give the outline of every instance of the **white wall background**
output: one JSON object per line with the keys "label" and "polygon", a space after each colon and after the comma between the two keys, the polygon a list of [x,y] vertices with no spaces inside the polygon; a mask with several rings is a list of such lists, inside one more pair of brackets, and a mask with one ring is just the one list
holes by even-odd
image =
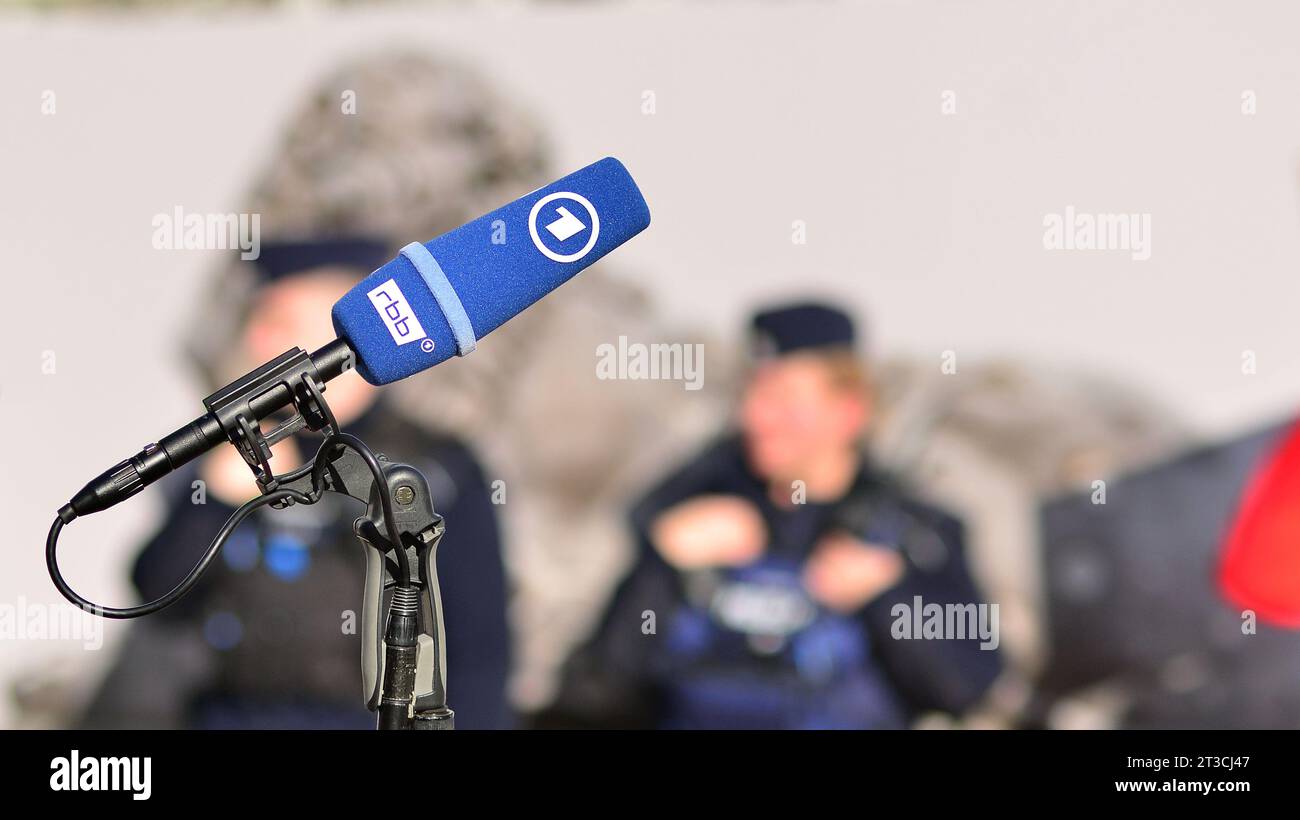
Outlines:
{"label": "white wall background", "polygon": [[[1299,6],[1276,3],[672,3],[322,9],[311,5],[267,12],[0,16],[0,430],[0,511],[5,522],[0,603],[55,601],[42,561],[43,536],[56,508],[91,475],[199,412],[202,391],[187,379],[174,351],[211,253],[153,250],[150,219],[178,204],[198,213],[232,211],[302,92],[346,56],[402,45],[463,58],[531,107],[550,127],[561,170],[617,154],[635,174],[652,206],[653,228],[619,253],[619,268],[650,286],[664,312],[725,334],[755,302],[812,288],[845,297],[871,315],[876,349],[935,358],[948,348],[967,360],[1007,354],[1043,367],[1088,367],[1140,385],[1182,411],[1193,428],[1210,437],[1278,418],[1300,402],[1298,159],[1300,155]],[[127,548],[151,524],[149,502],[140,501],[69,529],[64,552],[72,584],[104,602],[126,602]],[[1151,213],[1153,258],[1138,264],[1125,253],[1046,252],[1042,218],[1069,205],[1082,211]],[[0,641],[0,685],[26,670],[84,658],[75,643]],[[807,221],[807,245],[791,244],[792,221]],[[1240,372],[1245,349],[1257,353],[1258,374]],[[0,726],[17,720],[8,698],[0,697]],[[56,92],[57,115],[40,113],[45,90]],[[956,114],[940,113],[945,89],[956,94]],[[1257,114],[1242,115],[1242,94],[1256,94]],[[41,373],[44,350],[56,354],[56,374]],[[641,113],[646,90],[656,94],[656,114]]]}

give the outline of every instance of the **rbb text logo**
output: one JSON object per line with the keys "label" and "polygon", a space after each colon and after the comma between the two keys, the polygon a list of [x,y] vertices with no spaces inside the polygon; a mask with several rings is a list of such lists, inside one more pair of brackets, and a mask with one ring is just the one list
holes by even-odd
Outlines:
{"label": "rbb text logo", "polygon": [[529,216],[529,231],[533,242],[540,252],[553,261],[564,263],[576,262],[586,256],[594,247],[599,236],[600,224],[598,214],[589,200],[579,194],[568,192],[555,192],[544,197],[534,204]]}
{"label": "rbb text logo", "polygon": [[366,293],[369,299],[387,328],[395,343],[401,345],[427,338],[426,333],[402,292],[392,278]]}

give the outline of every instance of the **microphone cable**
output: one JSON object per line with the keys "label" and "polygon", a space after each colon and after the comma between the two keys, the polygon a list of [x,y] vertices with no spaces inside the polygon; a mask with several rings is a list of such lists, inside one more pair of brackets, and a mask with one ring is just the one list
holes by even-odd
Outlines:
{"label": "microphone cable", "polygon": [[123,608],[103,607],[81,596],[66,582],[58,566],[57,543],[64,525],[72,520],[57,514],[46,540],[46,562],[48,571],[55,586],[66,599],[85,611],[110,619],[131,619],[159,611],[174,603],[190,591],[203,575],[235,529],[251,514],[264,506],[281,502],[309,505],[317,503],[328,489],[325,485],[324,474],[330,462],[328,455],[339,449],[352,449],[363,459],[374,478],[388,532],[389,544],[397,559],[395,563],[385,555],[385,561],[400,586],[407,587],[411,584],[410,565],[406,550],[402,546],[393,513],[391,496],[378,459],[366,444],[354,436],[344,433],[331,433],[324,440],[311,461],[297,469],[275,478],[276,484],[297,480],[310,473],[312,481],[311,493],[290,489],[281,489],[262,494],[244,503],[227,520],[214,537],[200,559],[185,577],[168,593],[145,604]]}

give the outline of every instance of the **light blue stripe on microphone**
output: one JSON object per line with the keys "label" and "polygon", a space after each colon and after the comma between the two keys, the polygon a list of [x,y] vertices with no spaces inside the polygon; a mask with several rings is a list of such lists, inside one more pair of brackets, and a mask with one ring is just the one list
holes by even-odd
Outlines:
{"label": "light blue stripe on microphone", "polygon": [[450,326],[458,347],[458,355],[465,356],[476,348],[476,338],[472,325],[459,297],[437,261],[425,246],[418,242],[412,242],[403,248],[400,253],[410,261],[422,277],[429,288]]}

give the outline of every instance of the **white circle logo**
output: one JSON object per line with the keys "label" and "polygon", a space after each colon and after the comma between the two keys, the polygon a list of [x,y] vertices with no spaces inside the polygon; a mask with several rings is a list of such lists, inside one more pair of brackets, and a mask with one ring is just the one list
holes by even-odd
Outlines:
{"label": "white circle logo", "polygon": [[[583,196],[569,192],[556,192],[543,197],[532,207],[529,217],[529,232],[534,244],[543,255],[556,262],[566,263],[578,261],[587,255],[594,247],[598,239],[600,225],[598,215],[593,205]],[[558,199],[565,199],[573,201],[583,206],[591,220],[590,226],[585,225],[565,208],[557,208],[560,218],[545,227],[562,242],[584,230],[590,229],[590,235],[584,246],[577,252],[565,255],[554,252],[543,243],[539,235],[537,220],[541,209],[549,203]]]}

